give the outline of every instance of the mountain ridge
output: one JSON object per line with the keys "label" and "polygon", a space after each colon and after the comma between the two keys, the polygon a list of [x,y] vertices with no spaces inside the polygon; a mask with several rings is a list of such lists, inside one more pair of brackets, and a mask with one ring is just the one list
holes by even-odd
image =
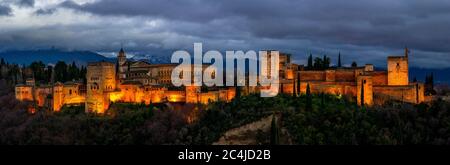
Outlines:
{"label": "mountain ridge", "polygon": [[74,50],[70,51],[55,49],[44,49],[40,50],[12,50],[8,51],[0,52],[0,58],[2,58],[9,63],[13,63],[21,65],[28,65],[35,61],[41,61],[46,64],[55,64],[59,61],[63,61],[67,63],[71,63],[74,62],[78,65],[85,65],[89,62],[96,61],[113,61],[113,59],[108,58],[97,53],[90,51],[86,51]]}

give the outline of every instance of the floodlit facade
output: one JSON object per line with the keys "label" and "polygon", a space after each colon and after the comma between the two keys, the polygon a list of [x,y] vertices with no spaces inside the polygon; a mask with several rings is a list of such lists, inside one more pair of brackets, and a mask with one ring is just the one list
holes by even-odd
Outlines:
{"label": "floodlit facade", "polygon": [[[111,103],[116,102],[153,104],[171,102],[197,104],[197,103],[206,104],[217,101],[230,102],[236,95],[236,89],[240,89],[242,94],[258,93],[262,87],[252,87],[246,86],[241,88],[231,87],[198,87],[194,86],[180,87],[174,87],[171,82],[171,72],[179,64],[153,64],[143,61],[133,61],[127,60],[125,52],[122,48],[118,54],[116,63],[106,62],[97,62],[89,63],[87,67],[86,84],[79,82],[56,83],[48,86],[36,86],[33,79],[27,80],[25,85],[20,84],[16,86],[16,99],[23,101],[35,101],[39,107],[46,107],[58,112],[63,106],[72,106],[85,105],[86,112],[93,113],[105,113]],[[412,103],[420,103],[425,101],[423,83],[410,83],[408,75],[408,52],[406,51],[404,56],[391,56],[387,58],[387,71],[376,71],[371,63],[361,67],[331,67],[324,70],[305,70],[303,65],[298,65],[291,62],[291,58],[289,54],[280,53],[279,74],[280,78],[279,91],[286,94],[305,93],[308,84],[313,94],[325,93],[340,96],[347,96],[354,99],[360,105],[366,105],[381,104],[389,100],[397,100]]]}

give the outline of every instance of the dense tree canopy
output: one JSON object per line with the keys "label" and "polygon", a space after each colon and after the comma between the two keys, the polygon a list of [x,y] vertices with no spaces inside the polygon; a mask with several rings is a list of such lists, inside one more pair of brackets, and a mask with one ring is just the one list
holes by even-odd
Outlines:
{"label": "dense tree canopy", "polygon": [[21,66],[14,64],[9,64],[4,61],[0,63],[0,78],[7,80],[11,84],[16,84],[25,83],[26,79],[30,78],[34,78],[37,85],[45,84],[49,84],[57,82],[63,82],[72,81],[85,81],[86,77],[87,70],[85,66],[79,66],[74,62],[68,65],[64,62],[60,61],[54,66],[45,64],[41,61],[36,61],[27,66]]}

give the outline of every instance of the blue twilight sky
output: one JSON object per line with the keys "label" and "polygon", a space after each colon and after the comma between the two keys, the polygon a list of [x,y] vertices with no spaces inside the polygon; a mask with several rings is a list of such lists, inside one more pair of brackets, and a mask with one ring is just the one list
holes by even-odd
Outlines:
{"label": "blue twilight sky", "polygon": [[311,52],[315,55],[327,54],[335,64],[338,52],[342,53],[344,64],[350,64],[354,59],[358,64],[372,63],[384,68],[387,55],[401,55],[406,44],[411,50],[411,65],[416,67],[435,68],[450,67],[450,0],[295,0],[96,0],[0,0],[0,50],[23,49],[40,49],[52,47],[93,51],[108,55],[118,51],[122,44],[130,54],[137,53],[171,57],[173,51],[181,49],[192,49],[194,42],[203,42],[204,51],[212,49],[225,50],[249,50],[274,49],[293,54],[295,63],[305,63],[307,54]]}

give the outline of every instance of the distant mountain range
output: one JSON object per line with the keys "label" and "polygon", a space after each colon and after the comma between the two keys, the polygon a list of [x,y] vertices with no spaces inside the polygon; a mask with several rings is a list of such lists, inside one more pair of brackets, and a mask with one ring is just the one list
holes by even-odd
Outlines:
{"label": "distant mountain range", "polygon": [[113,61],[115,59],[107,58],[97,53],[89,51],[69,51],[54,49],[47,50],[37,50],[15,51],[10,51],[0,52],[0,58],[4,58],[7,62],[22,65],[28,65],[35,61],[41,61],[46,64],[55,64],[59,61],[63,61],[67,63],[71,63],[74,62],[78,65],[85,65],[89,62],[98,61]]}
{"label": "distant mountain range", "polygon": [[[63,61],[67,63],[71,63],[74,62],[78,65],[86,65],[88,62],[103,61],[115,62],[117,58],[105,56],[95,52],[87,51],[79,51],[77,50],[71,51],[55,49],[47,49],[45,50],[17,50],[0,52],[0,58],[4,58],[7,62],[22,65],[28,65],[35,61],[41,61],[46,64],[55,64],[59,61]],[[154,55],[140,54],[135,54],[137,55],[128,60],[136,61],[140,60],[144,60],[151,63],[169,63],[171,59]]]}
{"label": "distant mountain range", "polygon": [[[85,65],[89,62],[102,61],[106,61],[115,62],[117,58],[108,58],[97,53],[89,51],[70,51],[54,49],[47,50],[37,50],[15,51],[10,51],[0,52],[0,58],[4,58],[7,62],[12,63],[23,65],[28,65],[34,61],[41,61],[47,64],[55,64],[59,61],[65,61],[66,63],[70,63],[74,62],[78,65]],[[450,68],[439,69],[435,69],[419,68],[414,67],[410,69],[410,82],[416,77],[418,81],[424,82],[426,75],[433,73],[434,75],[435,83],[443,83],[450,84]],[[130,60],[146,60],[151,63],[166,63],[170,62],[167,58],[142,54],[138,54]],[[385,70],[385,68],[376,68],[379,69]]]}

